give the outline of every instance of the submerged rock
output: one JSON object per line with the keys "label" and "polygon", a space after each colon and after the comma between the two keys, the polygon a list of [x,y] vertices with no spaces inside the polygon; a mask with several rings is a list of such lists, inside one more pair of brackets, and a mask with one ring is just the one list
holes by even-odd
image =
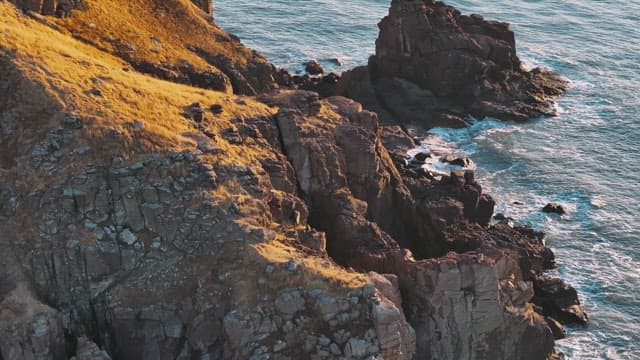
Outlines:
{"label": "submerged rock", "polygon": [[319,63],[315,60],[311,60],[304,64],[305,66],[305,70],[308,74],[313,76],[320,75],[324,74],[324,70],[321,64]]}
{"label": "submerged rock", "polygon": [[555,203],[548,203],[542,210],[543,212],[548,213],[553,213],[562,215],[566,213],[566,212],[563,206],[559,204]]}

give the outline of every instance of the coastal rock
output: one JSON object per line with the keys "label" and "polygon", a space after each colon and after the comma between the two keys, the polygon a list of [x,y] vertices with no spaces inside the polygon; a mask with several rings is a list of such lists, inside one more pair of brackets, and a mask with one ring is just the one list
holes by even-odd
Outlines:
{"label": "coastal rock", "polygon": [[534,282],[535,288],[535,295],[533,302],[542,307],[545,314],[566,324],[573,324],[588,325],[588,318],[582,306],[579,301],[577,291],[570,285],[558,278],[539,278]]}
{"label": "coastal rock", "polygon": [[380,35],[376,42],[376,54],[371,61],[373,79],[388,78],[399,78],[407,80],[432,93],[430,98],[445,99],[461,107],[476,117],[490,116],[499,118],[521,120],[551,113],[551,99],[563,94],[567,83],[546,70],[536,69],[529,71],[524,70],[516,54],[515,37],[508,24],[484,19],[480,16],[464,16],[456,9],[441,2],[400,0],[393,0],[387,17],[379,23]]}
{"label": "coastal rock", "polygon": [[[166,27],[151,40],[173,48],[186,61],[161,60],[144,51],[136,36],[127,37],[132,54],[125,55],[99,42],[108,31],[121,30],[109,22],[85,28],[85,11],[65,22],[84,43],[22,15],[9,4],[0,2],[0,13],[10,44],[0,43],[0,102],[0,294],[0,347],[3,359],[42,354],[46,358],[85,358],[333,359],[352,358],[424,359],[490,358],[541,359],[551,355],[554,343],[550,326],[531,303],[533,297],[545,295],[531,283],[553,265],[553,252],[544,246],[543,234],[531,229],[489,224],[496,203],[475,180],[473,171],[455,171],[437,178],[407,163],[407,154],[417,143],[402,126],[385,124],[384,115],[340,95],[324,98],[312,91],[275,89],[272,67],[202,18],[188,1],[175,2],[175,7],[142,6],[140,13],[158,15],[185,5],[188,10],[166,23],[153,16],[126,17],[130,1],[112,0],[107,9],[102,2],[91,2],[93,9],[118,10],[127,21],[142,21],[143,29]],[[158,80],[146,72],[121,71],[124,61],[163,68],[188,86]],[[206,73],[220,80],[218,92],[195,87],[178,71],[184,64],[196,77]],[[104,97],[85,97],[86,79],[101,77]],[[184,42],[184,32],[196,41],[203,33],[209,36],[200,49]],[[210,121],[205,104],[222,104],[223,110]],[[362,68],[345,77],[366,79],[370,70]],[[371,82],[355,90],[376,97]],[[35,49],[48,57],[45,63],[29,52]],[[86,63],[78,72],[63,64]],[[235,96],[232,91],[259,95],[255,97]]]}
{"label": "coastal rock", "polygon": [[320,75],[324,74],[324,70],[321,64],[319,63],[315,60],[310,60],[304,64],[306,73],[313,76]]}
{"label": "coastal rock", "polygon": [[566,211],[562,205],[555,203],[548,203],[542,210],[543,212],[548,213],[553,213],[557,214],[562,215],[566,213]]}
{"label": "coastal rock", "polygon": [[0,354],[3,359],[59,359],[66,358],[66,348],[63,325],[58,312],[54,309],[37,301],[29,291],[25,288],[26,284],[20,284],[0,302]]}
{"label": "coastal rock", "polygon": [[508,359],[512,358],[543,359],[553,352],[554,338],[544,318],[536,313],[529,301],[533,295],[533,290],[523,282],[517,259],[512,253],[494,249],[486,249],[474,254],[459,254],[451,253],[439,259],[416,261],[401,252],[393,251],[379,257],[366,260],[371,268],[380,272],[392,272],[398,275],[400,285],[403,290],[403,306],[408,319],[416,333],[417,358],[459,359],[474,358]]}
{"label": "coastal rock", "polygon": [[[530,302],[534,294],[533,285],[529,282],[533,276],[552,266],[553,255],[542,243],[540,234],[529,230],[505,226],[487,226],[493,214],[494,201],[481,192],[471,173],[454,173],[438,181],[408,176],[411,170],[408,166],[397,168],[391,154],[402,154],[394,148],[404,149],[414,145],[409,136],[383,130],[372,116],[346,100],[331,98],[321,102],[321,114],[327,114],[327,104],[344,115],[342,119],[325,118],[318,122],[305,117],[297,110],[281,110],[277,117],[285,151],[294,167],[303,196],[310,199],[310,225],[327,232],[327,253],[338,262],[360,270],[396,274],[402,292],[402,306],[416,332],[417,358],[464,358],[466,353],[497,358],[517,357],[529,350],[525,343],[538,341],[538,352],[532,353],[531,358],[542,358],[553,351],[553,336],[542,316],[536,313]],[[458,301],[449,287],[459,282],[459,298],[467,299],[466,289],[474,288],[477,293],[487,294],[491,308],[474,308],[462,301],[458,307],[445,310],[436,305]],[[497,343],[485,347],[495,333],[518,334],[506,349]],[[461,319],[453,329],[448,314],[461,314],[462,309],[468,309],[468,321]],[[270,104],[291,104],[281,95],[271,95]],[[442,279],[443,292],[430,293],[437,279]],[[449,345],[435,340],[435,334],[444,334],[442,338],[455,339]],[[482,284],[467,285],[466,280],[486,278]],[[469,257],[455,254],[447,255],[449,251],[477,253]],[[445,256],[436,260],[415,261],[412,252],[420,259]],[[387,298],[398,298],[386,289]],[[475,331],[472,319],[479,319]],[[458,342],[461,338],[470,340],[463,344]],[[495,317],[495,321],[484,322],[489,317]],[[482,265],[469,265],[479,260]],[[433,309],[425,305],[433,301]],[[454,273],[458,280],[452,281]]]}
{"label": "coastal rock", "polygon": [[490,117],[507,120],[521,120],[554,114],[553,101],[567,90],[568,83],[553,72],[539,68],[525,70],[516,54],[515,38],[509,24],[486,20],[479,15],[464,16],[456,9],[439,1],[421,0],[393,0],[388,15],[379,23],[380,33],[376,43],[376,54],[370,58],[367,76],[353,76],[357,73],[363,75],[363,70],[354,69],[354,74],[346,72],[336,86],[335,93],[349,96],[363,103],[368,110],[377,111],[382,108],[399,122],[414,123],[426,128],[438,126],[451,127],[467,127],[469,115],[479,118]]}

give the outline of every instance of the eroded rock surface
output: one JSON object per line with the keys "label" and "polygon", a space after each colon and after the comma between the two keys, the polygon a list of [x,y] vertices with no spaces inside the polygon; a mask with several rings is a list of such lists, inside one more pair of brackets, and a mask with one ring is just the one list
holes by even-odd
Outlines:
{"label": "eroded rock surface", "polygon": [[[440,177],[408,162],[407,152],[417,145],[401,126],[381,124],[380,118],[391,114],[382,109],[378,115],[352,99],[336,96],[323,99],[312,91],[276,90],[259,69],[254,77],[228,70],[252,67],[250,62],[232,62],[203,51],[200,55],[224,71],[222,93],[178,86],[125,70],[92,81],[91,87],[102,87],[99,97],[71,86],[79,81],[65,60],[71,45],[47,26],[21,18],[18,11],[0,13],[17,30],[7,30],[9,40],[33,30],[47,35],[58,48],[42,48],[53,61],[42,64],[56,88],[31,71],[37,67],[17,41],[11,45],[23,50],[12,53],[0,42],[0,47],[0,108],[0,346],[1,358],[152,359],[220,358],[225,359],[422,359],[426,358],[545,359],[553,354],[553,339],[563,331],[552,319],[570,311],[578,317],[582,309],[567,284],[539,283],[542,272],[554,266],[554,255],[544,244],[544,235],[531,229],[490,224],[495,203],[475,180],[473,171],[455,171]],[[123,62],[100,52],[101,60],[86,55],[87,72]],[[349,89],[355,94],[377,97],[374,84]],[[138,111],[148,96],[163,111]],[[236,97],[227,88],[232,82],[234,91],[260,95],[256,98]],[[369,70],[352,74],[354,79],[367,79]],[[396,78],[393,83],[412,89],[416,86]],[[112,87],[127,95],[126,101],[118,98]],[[465,158],[450,158],[451,162],[466,164]]]}
{"label": "eroded rock surface", "polygon": [[[416,358],[503,358],[540,359],[552,354],[554,337],[544,318],[531,303],[534,293],[533,281],[537,275],[554,266],[553,253],[543,245],[543,235],[528,228],[515,228],[505,225],[488,226],[495,204],[474,180],[472,172],[453,172],[450,176],[435,178],[406,164],[406,152],[414,143],[401,129],[379,125],[377,117],[349,99],[334,97],[322,100],[310,92],[281,92],[263,97],[263,101],[281,107],[276,119],[284,152],[295,169],[298,186],[309,207],[309,224],[327,233],[327,252],[338,262],[359,270],[395,274],[399,280],[405,314],[416,332]],[[327,118],[325,106],[343,116]],[[418,260],[444,256],[436,260]],[[503,341],[509,333],[508,343]]]}
{"label": "eroded rock surface", "polygon": [[360,76],[347,72],[336,88],[335,93],[348,95],[359,101],[372,110],[382,107],[398,121],[418,124],[427,128],[436,126],[465,127],[468,114],[479,118],[488,117],[509,120],[521,120],[553,114],[553,101],[567,90],[567,82],[551,71],[538,68],[531,70],[524,69],[516,54],[515,37],[507,23],[486,20],[480,15],[464,16],[456,9],[439,1],[421,0],[393,0],[388,15],[379,23],[380,33],[376,43],[376,54],[370,58],[368,69],[353,70]]}
{"label": "eroded rock surface", "polygon": [[66,17],[70,16],[72,10],[84,7],[84,0],[9,0],[22,10],[29,10],[41,15],[55,15],[59,17]]}

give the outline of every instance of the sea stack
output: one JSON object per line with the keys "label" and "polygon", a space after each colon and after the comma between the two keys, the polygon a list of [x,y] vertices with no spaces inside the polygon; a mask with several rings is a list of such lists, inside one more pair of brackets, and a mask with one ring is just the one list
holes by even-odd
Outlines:
{"label": "sea stack", "polygon": [[[479,15],[464,16],[455,8],[438,1],[420,0],[393,0],[388,15],[379,24],[380,32],[376,44],[376,54],[370,58],[368,69],[358,69],[346,73],[337,91],[354,97],[372,110],[388,114],[396,121],[412,123],[428,128],[436,126],[459,127],[466,126],[465,117],[470,116],[478,118],[491,117],[499,119],[519,121],[554,114],[553,101],[567,90],[567,82],[558,75],[546,69],[537,68],[530,70],[525,69],[517,55],[514,33],[508,23],[487,20]],[[368,72],[368,76],[363,76],[364,71]]]}

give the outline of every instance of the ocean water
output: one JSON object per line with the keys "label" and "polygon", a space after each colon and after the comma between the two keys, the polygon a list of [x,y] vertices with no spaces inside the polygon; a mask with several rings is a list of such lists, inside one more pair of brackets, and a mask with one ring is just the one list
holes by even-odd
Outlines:
{"label": "ocean water", "polygon": [[[466,13],[478,13],[487,17],[512,23],[517,36],[519,56],[530,66],[547,66],[566,76],[572,82],[572,89],[558,103],[559,115],[553,118],[537,119],[525,124],[507,123],[485,118],[466,130],[434,129],[433,132],[465,151],[478,166],[477,175],[484,188],[499,202],[497,211],[514,218],[518,223],[529,224],[548,232],[548,244],[556,252],[559,266],[556,272],[576,287],[591,319],[589,327],[569,327],[569,338],[558,342],[560,349],[571,359],[640,359],[640,1],[550,0],[545,1],[523,0],[506,1],[457,0],[448,2]],[[366,63],[368,56],[373,53],[378,21],[387,13],[390,0],[216,0],[216,21],[224,28],[240,37],[244,43],[262,53],[276,65],[300,72],[303,61],[317,59],[332,69],[341,70]],[[550,201],[562,203],[569,211],[563,216],[543,214],[539,210]],[[342,65],[332,65],[329,59],[338,58]]]}

